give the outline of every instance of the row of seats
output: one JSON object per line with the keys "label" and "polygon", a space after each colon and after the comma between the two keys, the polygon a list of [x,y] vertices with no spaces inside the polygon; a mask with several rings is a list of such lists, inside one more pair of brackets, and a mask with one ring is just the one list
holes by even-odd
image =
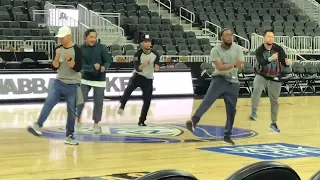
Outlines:
{"label": "row of seats", "polygon": [[39,28],[38,25],[38,23],[31,21],[3,21],[1,22],[0,23],[0,28],[19,28],[34,29]]}
{"label": "row of seats", "polygon": [[13,7],[23,6],[26,7],[39,6],[39,1],[31,0],[26,1],[24,0],[0,0],[0,6]]}
{"label": "row of seats", "polygon": [[148,6],[144,5],[140,5],[140,6],[135,3],[129,4],[119,3],[115,4],[111,3],[105,3],[96,2],[96,3],[89,4],[91,3],[86,4],[86,5],[88,9],[97,10],[103,10],[101,9],[107,10],[111,10],[118,11],[122,10],[127,11],[147,11],[149,10]]}
{"label": "row of seats", "polygon": [[128,24],[120,26],[124,29],[124,30],[126,37],[127,35],[129,39],[134,39],[134,42],[137,43],[139,42],[139,39],[142,32],[143,32],[152,31],[150,32],[156,31],[160,31],[157,29],[161,29],[161,31],[172,31],[172,33],[179,34],[181,35],[185,33],[184,32],[183,26],[179,25],[163,24],[161,26],[157,25],[151,25],[153,24],[148,25],[144,24]]}
{"label": "row of seats", "polygon": [[[244,37],[250,37],[252,33],[263,34],[264,31],[268,29],[272,29],[278,37],[279,36],[290,36],[288,37],[297,36],[319,36],[320,34],[320,28],[318,27],[314,28],[312,23],[311,26],[296,26],[292,25],[295,23],[289,22],[288,24],[282,25],[281,26],[281,22],[275,21],[272,25],[271,22],[267,22],[259,23],[259,21],[248,21],[244,24],[240,22],[235,22],[225,21],[227,22],[222,22],[216,25],[223,27],[227,27],[233,30],[235,33],[244,35]],[[210,25],[209,27],[213,28],[215,28]],[[274,23],[279,22],[279,24]]]}
{"label": "row of seats", "polygon": [[50,36],[52,35],[48,29],[29,29],[11,28],[0,28],[0,34],[6,36]]}
{"label": "row of seats", "polygon": [[[129,4],[136,3],[136,1],[134,0],[80,0],[76,2],[83,3],[97,3],[95,2],[104,3],[111,3],[115,4],[120,3]],[[51,2],[53,2],[55,4],[61,1],[62,0],[51,0]],[[66,0],[67,2],[71,2],[75,0]]]}
{"label": "row of seats", "polygon": [[22,41],[31,40],[43,40],[58,41],[56,40],[58,39],[53,36],[10,36],[0,35],[0,39],[3,40],[24,40]]}
{"label": "row of seats", "polygon": [[162,19],[159,17],[154,17],[150,18],[144,17],[140,18],[130,17],[128,18],[124,18],[124,24],[142,24],[154,26],[158,26],[160,24],[170,24],[171,26],[171,22],[170,19]]}
{"label": "row of seats", "polygon": [[33,17],[33,10],[37,10],[41,8],[37,7],[34,6],[30,8],[24,8],[26,7],[21,8],[19,7],[15,7],[7,9],[6,7],[0,7],[0,21],[31,21]]}
{"label": "row of seats", "polygon": [[154,34],[159,32],[161,34],[173,34],[169,36],[165,35],[168,37],[180,37],[184,35],[186,33],[193,33],[194,35],[194,32],[186,32],[184,33],[183,27],[179,25],[175,25],[173,26],[168,24],[158,25],[156,24],[152,25],[138,24],[140,25],[133,24],[129,24],[126,26],[124,26],[124,31],[127,32],[127,35],[131,35],[135,33],[136,32],[147,32],[147,31]]}
{"label": "row of seats", "polygon": [[213,1],[207,0],[203,1],[199,0],[194,1],[186,0],[182,4],[186,7],[191,6],[200,7],[198,6],[209,7],[213,7],[221,9],[226,8],[236,8],[257,9],[261,8],[270,9],[289,9],[291,8],[291,4],[287,3],[271,2],[235,2],[229,1],[231,2],[219,1]]}

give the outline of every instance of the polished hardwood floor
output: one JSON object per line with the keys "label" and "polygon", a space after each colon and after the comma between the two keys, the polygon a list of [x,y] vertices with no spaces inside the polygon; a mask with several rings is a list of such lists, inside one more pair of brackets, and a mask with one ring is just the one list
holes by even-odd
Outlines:
{"label": "polished hardwood floor", "polygon": [[[64,103],[59,104],[54,108],[45,125],[46,137],[36,137],[27,132],[26,126],[36,120],[42,106],[41,104],[32,104],[0,105],[0,169],[0,179],[9,180],[63,179],[67,178],[110,175],[118,173],[149,172],[165,169],[179,169],[193,174],[201,180],[224,179],[242,167],[263,160],[254,158],[201,150],[197,148],[227,146],[221,141],[183,142],[187,139],[204,139],[205,135],[196,136],[178,125],[185,122],[200,104],[201,100],[185,99],[155,99],[152,103],[147,123],[149,127],[141,128],[136,125],[141,107],[141,101],[129,101],[125,110],[125,114],[121,117],[116,114],[117,102],[113,101],[105,101],[102,124],[103,135],[91,135],[91,127],[92,103],[87,103],[83,115],[87,130],[78,136],[81,140],[79,146],[68,146],[63,143],[63,139],[66,116],[66,108]],[[261,99],[259,111],[259,121],[248,121],[250,110],[250,99],[239,99],[235,124],[235,128],[248,129],[258,133],[252,137],[234,139],[237,145],[276,143],[283,143],[320,148],[320,97],[281,97],[280,102],[279,120],[278,124],[282,133],[274,133],[269,130],[270,120],[270,107],[268,98]],[[315,156],[311,157],[275,159],[294,168],[302,178],[306,180],[320,168],[320,158]],[[216,126],[224,126],[226,117],[224,104],[223,100],[218,100],[202,118],[201,124],[216,127],[215,132],[209,136],[220,136],[222,131]],[[289,156],[293,156],[292,149],[278,149],[279,157]],[[166,143],[157,142],[141,143],[159,138],[166,138]],[[258,149],[251,149],[251,154],[259,154]],[[270,154],[274,156],[277,152],[274,148]],[[268,149],[262,149],[261,153],[267,153]],[[320,154],[319,150],[313,150],[314,154]],[[112,140],[111,136],[119,137]],[[118,179],[110,177],[104,179]],[[210,129],[205,132],[210,134]],[[150,138],[139,138],[142,136]],[[130,138],[120,138],[125,136]]]}

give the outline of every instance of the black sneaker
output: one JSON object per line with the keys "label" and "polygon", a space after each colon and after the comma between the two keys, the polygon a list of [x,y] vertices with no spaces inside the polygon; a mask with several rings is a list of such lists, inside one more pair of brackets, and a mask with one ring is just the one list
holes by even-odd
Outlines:
{"label": "black sneaker", "polygon": [[225,136],[224,138],[224,142],[231,145],[235,145],[234,141],[232,141],[230,137]]}
{"label": "black sneaker", "polygon": [[138,126],[148,126],[143,122],[145,121],[139,121],[138,124]]}
{"label": "black sneaker", "polygon": [[192,120],[188,120],[186,123],[186,126],[189,131],[193,132],[195,127],[194,126]]}

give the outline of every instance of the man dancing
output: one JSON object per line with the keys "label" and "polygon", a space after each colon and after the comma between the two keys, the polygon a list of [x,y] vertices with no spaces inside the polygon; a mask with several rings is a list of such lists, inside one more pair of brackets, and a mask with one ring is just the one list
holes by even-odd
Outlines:
{"label": "man dancing", "polygon": [[[109,67],[111,62],[111,58],[107,51],[107,47],[97,42],[97,32],[93,29],[89,29],[84,32],[85,43],[80,46],[83,56],[83,62],[81,86],[84,102],[87,102],[88,94],[92,88],[93,90],[93,100],[94,104],[92,121],[94,121],[93,130],[94,128],[94,133],[98,134],[101,133],[101,129],[98,123],[101,121],[103,105],[104,97],[104,93],[106,85],[106,71]],[[81,132],[82,130],[82,120],[81,116],[83,108],[84,108],[84,104],[78,105],[76,131]]]}
{"label": "man dancing", "polygon": [[159,61],[160,57],[158,53],[151,49],[151,42],[150,35],[146,34],[143,34],[140,39],[141,43],[141,49],[135,53],[133,61],[135,69],[126,89],[125,90],[123,95],[120,101],[120,106],[117,112],[118,114],[122,115],[126,104],[130,97],[133,91],[138,87],[140,87],[142,91],[143,104],[138,124],[140,126],[146,126],[145,122],[150,105],[152,97],[153,89],[153,80],[154,76],[153,75],[154,71],[159,71],[160,66],[159,65]]}
{"label": "man dancing", "polygon": [[82,67],[82,56],[81,49],[77,45],[73,43],[71,35],[71,29],[68,27],[61,27],[58,32],[59,33],[55,36],[59,38],[61,45],[56,48],[54,56],[52,63],[52,69],[57,71],[57,79],[53,83],[49,90],[48,95],[45,101],[39,117],[37,122],[27,128],[34,134],[42,135],[41,128],[52,110],[56,104],[60,101],[61,97],[65,98],[67,105],[67,111],[66,138],[64,142],[71,145],[78,145],[78,141],[76,141],[73,135],[74,134],[74,130],[76,114],[76,109],[77,101],[81,100],[77,98],[82,97],[80,88],[81,76],[80,71]]}
{"label": "man dancing", "polygon": [[270,126],[271,129],[276,132],[281,132],[276,123],[277,121],[279,105],[278,100],[280,95],[281,87],[281,65],[287,67],[291,65],[293,61],[286,59],[286,55],[282,47],[274,43],[274,33],[270,30],[266,30],[264,33],[264,43],[256,50],[256,54],[257,64],[255,68],[256,72],[256,75],[254,80],[253,85],[254,90],[251,96],[251,100],[252,110],[250,118],[252,120],[258,120],[257,111],[263,89],[267,86],[267,90],[271,105],[271,120],[272,122]]}
{"label": "man dancing", "polygon": [[215,71],[212,77],[211,83],[204,98],[202,102],[190,120],[185,123],[187,127],[192,133],[199,122],[204,113],[209,109],[219,96],[223,97],[225,102],[226,108],[227,119],[225,127],[225,133],[224,140],[226,143],[234,145],[235,144],[231,139],[232,130],[236,113],[236,107],[239,91],[238,69],[242,67],[244,61],[244,57],[242,48],[238,44],[232,43],[233,37],[233,32],[229,29],[223,29],[220,34],[221,39],[222,43],[217,45],[211,50],[210,59],[213,63],[215,67]]}

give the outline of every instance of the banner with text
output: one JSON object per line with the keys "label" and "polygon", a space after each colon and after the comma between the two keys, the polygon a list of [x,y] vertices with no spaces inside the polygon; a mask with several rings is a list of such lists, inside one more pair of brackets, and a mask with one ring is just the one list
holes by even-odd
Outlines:
{"label": "banner with text", "polygon": [[[56,74],[40,74],[34,73],[36,74],[0,74],[0,100],[28,99],[42,99],[47,97],[48,90],[53,82],[56,78]],[[158,72],[154,74],[153,91],[153,95],[191,95],[194,93],[193,88],[191,72]],[[132,73],[130,72],[126,73],[106,73],[106,84],[105,97],[113,97],[122,96],[123,93],[128,84],[130,77],[131,79]],[[137,88],[131,95],[136,96],[142,95],[142,92],[140,88]],[[93,89],[89,93],[89,97],[93,97]]]}

